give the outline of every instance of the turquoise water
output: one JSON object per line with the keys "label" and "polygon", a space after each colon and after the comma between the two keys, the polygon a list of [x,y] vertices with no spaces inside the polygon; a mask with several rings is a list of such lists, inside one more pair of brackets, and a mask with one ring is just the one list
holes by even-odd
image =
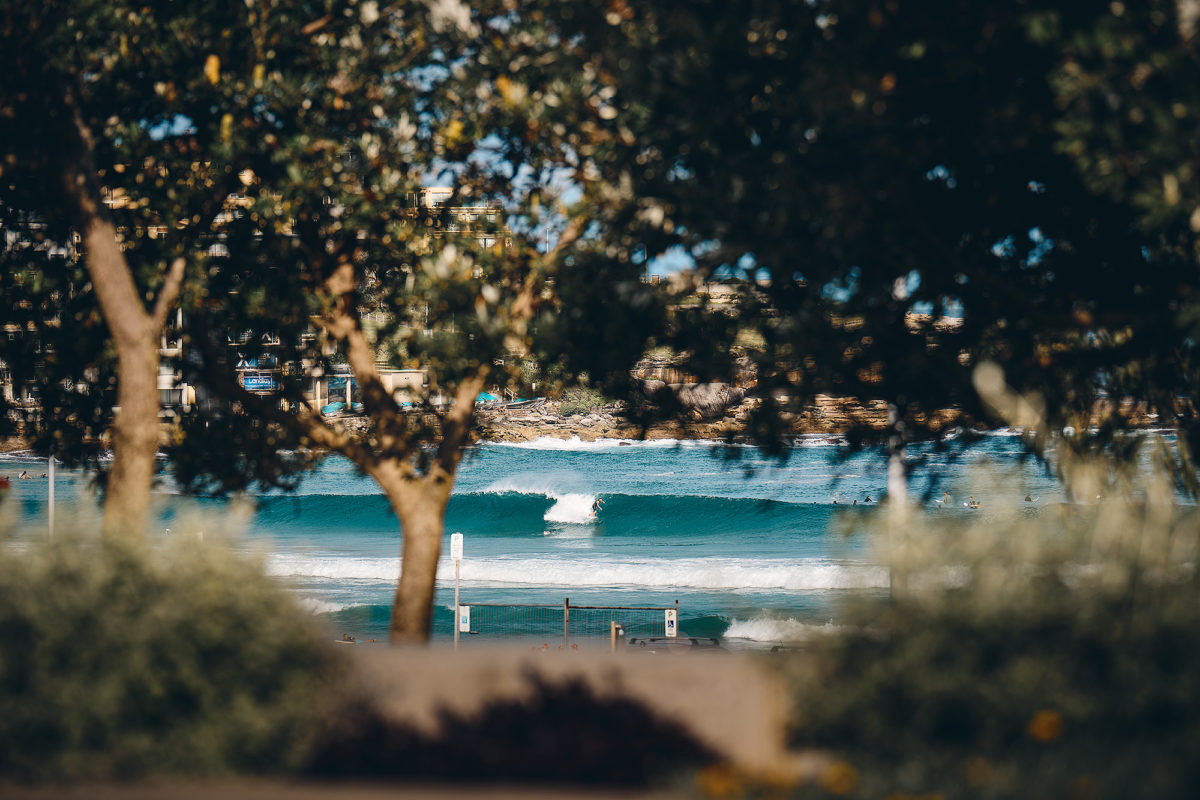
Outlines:
{"label": "turquoise water", "polygon": [[[844,536],[836,522],[848,515],[871,515],[886,485],[886,462],[878,452],[849,453],[834,441],[814,436],[798,444],[784,463],[768,459],[749,448],[738,449],[736,460],[721,457],[706,443],[541,440],[521,445],[480,444],[465,458],[447,516],[447,533],[462,532],[465,542],[460,585],[463,604],[544,604],[557,609],[498,613],[476,608],[472,626],[491,626],[479,633],[515,634],[561,642],[563,598],[577,605],[679,607],[679,632],[694,636],[721,636],[729,646],[754,647],[802,639],[815,627],[837,622],[837,600],[847,593],[886,592],[888,571],[874,561],[869,540]],[[399,565],[400,536],[397,522],[375,484],[341,458],[329,458],[293,494],[260,496],[239,546],[265,554],[266,568],[294,591],[304,605],[329,623],[335,634],[384,639]],[[925,460],[911,491],[935,513],[968,514],[960,502],[971,495],[991,509],[1018,502],[1030,491],[1043,503],[1062,499],[1054,480],[1035,464],[1021,460],[1018,438],[998,434],[973,447],[965,459],[921,449],[913,453]],[[14,481],[8,511],[32,526],[44,525],[46,480]],[[446,543],[440,570],[434,622],[436,639],[452,637],[454,569]],[[59,470],[55,486],[59,499],[87,497],[87,475]],[[163,536],[180,515],[197,503],[166,492],[160,494]],[[15,477],[23,468],[40,477],[46,464],[19,454],[0,457],[0,474]],[[1008,471],[1007,481],[979,480],[974,466],[987,462]],[[929,500],[949,490],[955,500],[946,510]],[[95,502],[83,499],[79,513],[94,513]],[[225,507],[218,501],[199,502],[209,512]],[[597,515],[591,511],[596,497],[605,503]]]}

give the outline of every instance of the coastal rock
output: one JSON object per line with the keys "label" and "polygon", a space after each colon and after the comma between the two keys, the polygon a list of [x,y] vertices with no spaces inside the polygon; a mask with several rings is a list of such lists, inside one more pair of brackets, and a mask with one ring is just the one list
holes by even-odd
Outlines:
{"label": "coastal rock", "polygon": [[704,383],[700,384],[687,384],[669,387],[675,394],[681,406],[695,418],[706,419],[715,419],[724,415],[728,409],[741,403],[745,395],[744,390],[721,383]]}
{"label": "coastal rock", "polygon": [[653,379],[643,381],[642,386],[643,392],[648,399],[654,400],[667,390],[667,384],[661,380]]}
{"label": "coastal rock", "polygon": [[739,406],[746,396],[743,389],[718,382],[691,384],[667,384],[660,380],[652,379],[642,382],[643,393],[652,401],[668,409],[673,407],[691,420],[712,420],[722,417],[732,408]]}

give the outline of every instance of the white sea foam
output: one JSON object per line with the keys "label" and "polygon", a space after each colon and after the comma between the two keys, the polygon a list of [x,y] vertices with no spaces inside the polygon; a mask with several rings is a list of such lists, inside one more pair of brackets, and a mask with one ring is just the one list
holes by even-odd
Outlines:
{"label": "white sea foam", "polygon": [[796,445],[808,448],[817,447],[844,447],[847,443],[843,437],[833,434],[815,433],[817,434],[802,434],[796,437],[794,441]]}
{"label": "white sea foam", "polygon": [[647,440],[602,438],[591,441],[583,441],[577,434],[567,439],[545,436],[524,442],[487,442],[487,446],[521,449],[555,451],[606,451],[633,447],[642,448],[663,449],[684,446],[710,446],[716,442],[701,440],[654,439]]}
{"label": "white sea foam", "polygon": [[297,604],[304,610],[312,614],[332,613],[346,609],[351,607],[356,604],[348,603],[335,603],[311,597],[297,597]]}
{"label": "white sea foam", "polygon": [[[461,564],[461,581],[477,586],[672,588],[758,592],[764,591],[806,592],[845,589],[887,588],[889,579],[886,567],[837,563],[821,559],[694,558],[690,559],[623,560],[555,557],[468,559]],[[275,555],[268,561],[268,570],[272,575],[351,582],[393,583],[399,575],[400,564],[397,558],[335,558],[310,555]],[[454,567],[444,558],[438,569],[439,581],[453,581]]]}
{"label": "white sea foam", "polygon": [[582,477],[573,473],[542,474],[538,473],[525,473],[504,478],[488,486],[482,493],[502,493],[509,492],[530,495],[540,495],[556,501],[543,515],[546,522],[587,524],[596,518],[592,508],[597,496],[591,492],[572,491],[564,487],[585,482]]}
{"label": "white sea foam", "polygon": [[266,571],[269,575],[296,578],[313,578],[353,582],[396,582],[400,573],[400,562],[399,558],[337,557],[296,554],[274,554],[267,559]]}
{"label": "white sea foam", "polygon": [[798,620],[794,618],[781,618],[759,615],[747,620],[733,620],[729,628],[724,634],[724,638],[764,642],[794,642],[810,640],[819,636],[831,634],[841,630],[842,626],[837,626],[830,622],[823,624],[815,624]]}
{"label": "white sea foam", "polygon": [[552,496],[557,501],[545,512],[544,521],[551,522],[585,524],[594,521],[595,517],[592,507],[596,499],[594,495],[570,493],[557,497]]}

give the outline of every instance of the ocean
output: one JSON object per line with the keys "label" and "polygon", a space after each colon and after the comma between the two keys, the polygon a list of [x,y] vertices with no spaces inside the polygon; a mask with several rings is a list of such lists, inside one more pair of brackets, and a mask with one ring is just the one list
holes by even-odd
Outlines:
{"label": "ocean", "polygon": [[[447,514],[446,534],[462,533],[465,547],[460,567],[460,603],[472,606],[471,625],[461,634],[463,647],[500,639],[518,639],[555,648],[563,643],[563,605],[571,606],[571,642],[607,639],[609,617],[623,620],[631,638],[663,635],[667,609],[677,609],[681,637],[715,637],[729,649],[763,648],[802,641],[819,628],[837,624],[839,601],[847,596],[887,592],[889,572],[876,561],[868,535],[845,536],[846,525],[873,513],[886,485],[886,458],[877,450],[851,452],[833,436],[803,437],[783,462],[745,446],[723,454],[706,442],[542,439],[520,444],[479,443],[465,457]],[[267,571],[295,592],[301,604],[326,622],[336,637],[385,640],[400,560],[400,529],[378,487],[342,458],[330,457],[292,493],[259,495],[237,546],[262,555]],[[1027,491],[1041,504],[1062,500],[1061,488],[1042,466],[1023,457],[1018,437],[1002,433],[989,436],[958,457],[925,445],[911,452],[923,461],[910,488],[915,501],[940,514],[975,514],[1021,503]],[[46,462],[18,453],[0,456],[0,474],[14,479],[4,515],[29,531],[46,530]],[[59,468],[55,483],[58,525],[97,512],[86,474]],[[181,517],[198,508],[214,519],[227,503],[185,498],[164,488],[158,494],[161,536],[180,535]],[[454,568],[444,542],[433,621],[435,642],[450,642],[454,629]],[[592,611],[587,606],[651,609],[637,612]],[[969,495],[983,503],[981,512],[962,507]],[[945,490],[954,498],[946,508],[939,503]],[[17,481],[21,469],[36,477]]]}

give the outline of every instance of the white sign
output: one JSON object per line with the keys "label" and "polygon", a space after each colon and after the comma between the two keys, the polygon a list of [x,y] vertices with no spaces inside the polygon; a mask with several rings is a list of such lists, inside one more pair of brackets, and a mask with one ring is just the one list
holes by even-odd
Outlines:
{"label": "white sign", "polygon": [[677,610],[673,609],[665,609],[665,633],[666,637],[677,637]]}
{"label": "white sign", "polygon": [[458,605],[458,632],[470,633],[470,605]]}
{"label": "white sign", "polygon": [[459,533],[455,533],[451,535],[450,546],[450,556],[452,560],[462,560],[463,556],[463,534]]}

